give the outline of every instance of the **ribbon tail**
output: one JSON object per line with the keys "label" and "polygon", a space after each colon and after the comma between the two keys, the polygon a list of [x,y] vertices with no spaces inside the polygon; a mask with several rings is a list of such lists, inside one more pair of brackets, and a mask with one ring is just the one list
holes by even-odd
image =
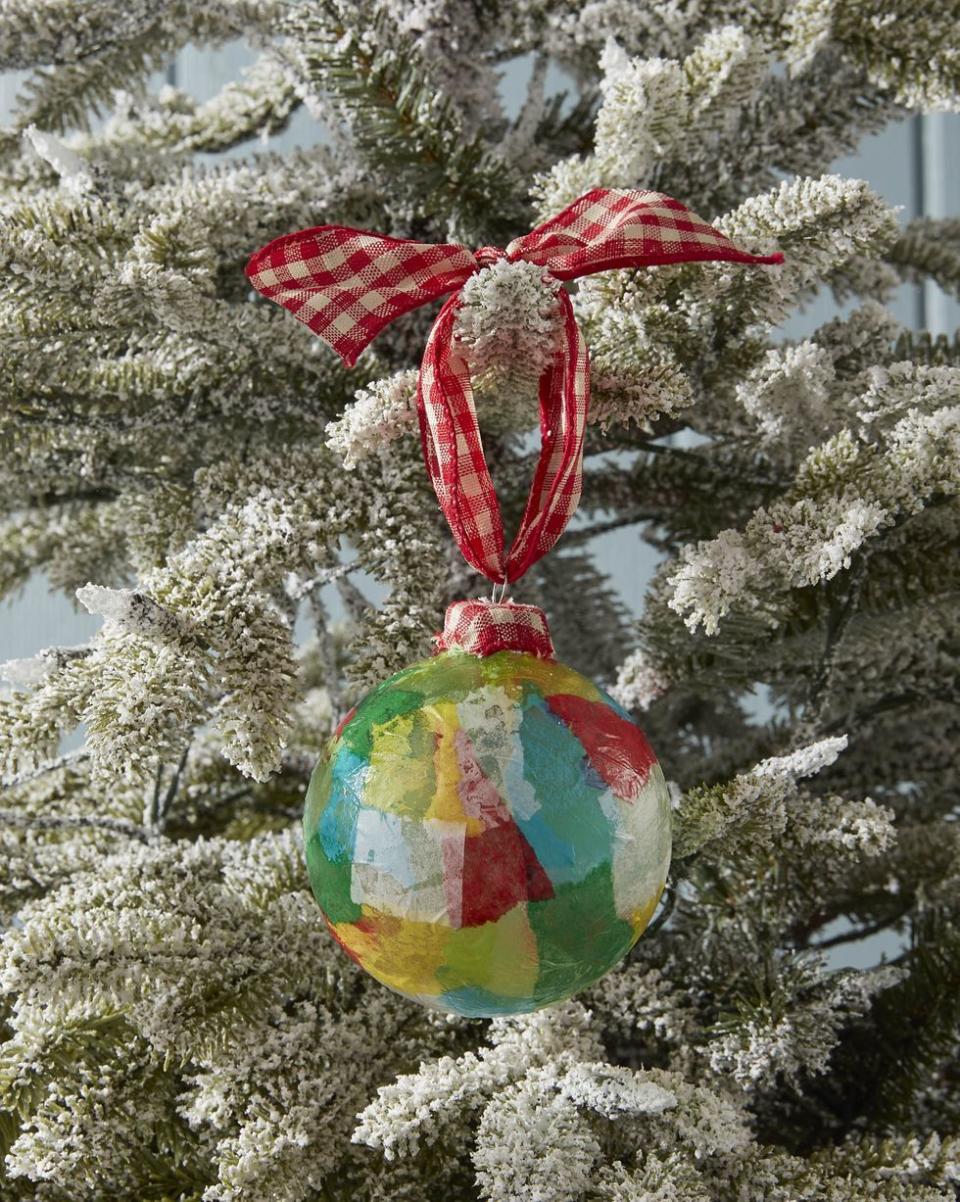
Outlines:
{"label": "ribbon tail", "polygon": [[247,264],[246,275],[254,289],[283,306],[328,344],[348,367],[383,328],[399,316],[460,287],[476,266],[472,252],[458,244],[425,244],[336,225],[328,225],[302,230],[276,239],[254,253]]}
{"label": "ribbon tail", "polygon": [[659,192],[593,189],[526,235],[511,242],[506,249],[508,259],[522,259],[545,266],[558,279],[571,279],[609,269],[664,265],[669,263],[718,260],[754,264],[774,264],[783,262],[783,254],[757,255],[747,252],[673,198]]}

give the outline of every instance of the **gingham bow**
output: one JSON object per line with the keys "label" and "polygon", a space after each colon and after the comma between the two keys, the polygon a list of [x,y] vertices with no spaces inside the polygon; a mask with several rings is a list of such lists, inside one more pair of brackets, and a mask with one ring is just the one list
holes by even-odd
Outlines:
{"label": "gingham bow", "polygon": [[671,197],[656,192],[594,189],[502,251],[487,246],[475,252],[460,244],[426,244],[336,225],[315,227],[278,238],[252,255],[246,273],[254,288],[285,307],[330,345],[348,367],[383,327],[402,314],[451,292],[429,333],[418,380],[418,407],[424,456],[442,510],[466,560],[491,581],[515,581],[555,544],[578,506],[581,491],[584,430],[589,400],[589,357],[565,289],[556,286],[564,329],[563,349],[541,377],[539,389],[542,450],[522,522],[510,551],[505,557],[503,524],[478,429],[468,361],[452,335],[462,284],[500,255],[542,265],[548,275],[561,282],[608,269],[707,260],[768,264],[782,262],[782,255],[759,256],[746,253]]}

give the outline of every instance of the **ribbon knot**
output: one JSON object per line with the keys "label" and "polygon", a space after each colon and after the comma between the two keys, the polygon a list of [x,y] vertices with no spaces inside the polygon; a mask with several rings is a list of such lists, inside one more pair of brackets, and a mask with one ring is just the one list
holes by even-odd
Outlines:
{"label": "ribbon knot", "polygon": [[253,287],[285,307],[330,345],[348,367],[381,329],[402,314],[448,294],[428,336],[418,380],[418,409],[424,458],[442,510],[466,561],[493,582],[513,582],[553,547],[576,510],[581,493],[584,432],[589,401],[589,357],[566,289],[557,289],[564,332],[562,353],[544,371],[539,384],[541,452],[522,521],[509,552],[505,552],[503,526],[477,423],[469,365],[453,334],[460,288],[477,270],[503,258],[533,262],[561,282],[605,270],[711,260],[758,264],[782,263],[783,255],[757,256],[742,250],[675,200],[658,192],[593,189],[538,227],[501,248],[485,246],[473,252],[461,244],[426,244],[337,225],[313,227],[277,239],[253,254],[245,271]]}
{"label": "ribbon knot", "polygon": [[502,248],[491,246],[484,246],[477,249],[474,253],[474,258],[478,266],[482,268],[491,265],[499,260],[507,258],[506,251]]}

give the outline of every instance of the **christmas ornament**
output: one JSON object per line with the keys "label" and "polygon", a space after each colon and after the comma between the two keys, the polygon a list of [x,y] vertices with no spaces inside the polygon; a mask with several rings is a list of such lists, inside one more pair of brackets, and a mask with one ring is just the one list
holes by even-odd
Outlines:
{"label": "christmas ornament", "polygon": [[369,694],[341,725],[311,782],[304,819],[310,880],[333,934],[350,956],[383,983],[426,1005],[473,1016],[525,1012],[567,997],[602,976],[634,944],[654,912],[665,881],[670,855],[670,809],[663,774],[642,733],[619,706],[582,675],[555,661],[542,613],[534,607],[476,601],[451,605],[439,655],[400,671]]}
{"label": "christmas ornament", "polygon": [[[340,226],[321,226],[279,238],[253,255],[246,271],[253,286],[294,313],[351,365],[379,330],[401,314],[451,292],[429,334],[417,385],[423,455],[442,510],[465,560],[500,589],[499,599],[451,605],[436,657],[409,667],[381,684],[341,723],[311,781],[304,816],[310,883],[331,930],[346,951],[377,979],[424,1004],[474,1017],[530,1011],[568,996],[602,976],[631,947],[649,922],[663,888],[670,857],[669,803],[661,770],[643,735],[616,703],[577,672],[555,661],[544,614],[534,607],[504,602],[503,592],[554,546],[579,504],[589,385],[589,358],[563,281],[604,270],[702,260],[776,264],[783,257],[749,255],[674,200],[659,193],[595,189],[505,249],[424,244]],[[544,355],[531,357],[538,370],[542,448],[523,519],[509,551],[476,420],[470,368],[487,370],[491,331],[464,307],[485,288],[471,277],[495,269],[488,287],[532,296],[530,331],[550,334]]]}

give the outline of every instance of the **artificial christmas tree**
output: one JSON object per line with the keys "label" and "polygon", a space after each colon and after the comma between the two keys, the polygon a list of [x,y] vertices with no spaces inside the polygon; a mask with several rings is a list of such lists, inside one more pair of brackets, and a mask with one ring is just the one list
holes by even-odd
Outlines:
{"label": "artificial christmas tree", "polygon": [[[946,1201],[956,1196],[960,966],[956,789],[960,417],[956,343],[901,328],[884,306],[899,280],[928,278],[957,291],[956,223],[919,220],[906,227],[865,183],[822,174],[836,156],[907,111],[958,107],[954,9],[817,0],[796,4],[349,3],[315,0],[164,4],[17,0],[0,13],[3,63],[32,72],[2,138],[3,521],[0,584],[11,595],[36,572],[105,620],[93,642],[10,663],[1,713],[0,1127],[3,1199],[469,1199]],[[483,583],[456,556],[419,457],[415,372],[433,313],[425,308],[396,320],[348,372],[292,319],[252,293],[242,271],[252,251],[294,229],[334,223],[431,244],[502,247],[593,188],[646,189],[672,194],[753,255],[785,254],[781,268],[695,263],[605,271],[579,281],[568,297],[592,357],[580,519],[514,588],[515,600],[545,609],[560,658],[605,687],[647,730],[673,792],[673,862],[659,911],[623,966],[560,1006],[490,1021],[433,1014],[384,989],[348,962],[316,915],[298,831],[302,797],[323,745],[361,696],[429,651],[448,602],[480,594]],[[508,530],[524,512],[550,306],[527,305],[525,329],[507,320],[528,280],[497,273],[465,290],[459,336],[472,350],[479,421]],[[237,37],[261,51],[257,65],[206,104],[146,82],[184,46]],[[592,535],[630,527],[662,555],[637,623],[591,557]],[[256,145],[302,109],[325,128],[326,145],[285,156]],[[784,340],[778,327],[814,294],[833,291],[846,308],[803,341]],[[889,963],[859,968],[829,958],[874,931],[891,932]],[[505,114],[497,73],[526,55],[529,94],[516,117]],[[551,65],[573,81],[566,101],[546,94]],[[769,712],[749,703],[758,685],[769,690]]]}

